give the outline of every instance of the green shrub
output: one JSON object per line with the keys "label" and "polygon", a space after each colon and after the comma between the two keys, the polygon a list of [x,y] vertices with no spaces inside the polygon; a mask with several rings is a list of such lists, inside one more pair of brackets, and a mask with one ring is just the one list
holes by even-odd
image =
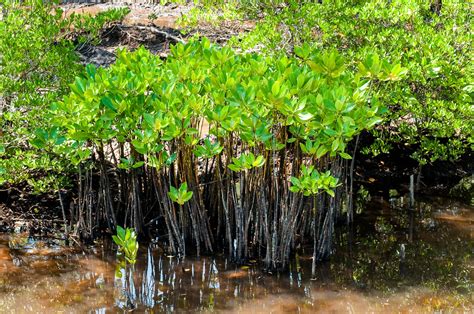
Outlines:
{"label": "green shrub", "polygon": [[122,226],[117,226],[117,234],[112,236],[113,241],[117,244],[119,252],[124,254],[126,261],[131,264],[135,264],[139,245],[138,246],[137,236],[136,232],[131,228],[126,228],[125,230]]}
{"label": "green shrub", "polygon": [[[63,142],[64,138],[58,135],[57,129],[50,129],[46,132],[40,131],[50,126],[45,118],[45,111],[51,103],[59,99],[68,91],[70,81],[83,70],[75,51],[74,38],[80,35],[83,39],[92,40],[97,37],[99,29],[115,20],[120,19],[128,12],[125,8],[103,12],[96,17],[74,15],[68,18],[63,17],[63,12],[54,1],[18,1],[9,0],[0,2],[0,180],[0,184],[26,182],[38,193],[68,185],[67,181],[60,176],[70,171],[70,162],[64,159],[60,152],[53,150],[54,146]],[[48,173],[51,179],[40,178]],[[51,176],[56,176],[57,180],[52,180]]]}
{"label": "green shrub", "polygon": [[377,154],[388,153],[393,145],[405,145],[413,152],[411,156],[422,165],[436,161],[456,159],[473,148],[474,112],[472,98],[473,89],[472,40],[472,12],[470,6],[463,1],[443,1],[440,14],[430,9],[430,3],[426,1],[395,0],[391,1],[334,1],[321,4],[292,1],[283,6],[277,5],[263,11],[265,17],[251,32],[231,40],[230,46],[252,49],[256,47],[266,53],[277,53],[283,49],[291,54],[296,52],[295,47],[305,44],[322,49],[337,49],[348,61],[349,69],[361,64],[361,72],[376,75],[383,65],[376,59],[367,58],[368,54],[375,53],[394,64],[401,64],[408,69],[408,75],[388,89],[386,85],[374,86],[381,102],[391,110],[382,126],[374,131],[376,138],[375,143],[364,151]]}
{"label": "green shrub", "polygon": [[[176,253],[185,254],[185,239],[194,238],[199,255],[201,242],[212,251],[212,238],[219,237],[220,229],[213,237],[209,224],[217,219],[223,228],[230,255],[239,260],[249,256],[249,239],[255,236],[255,244],[268,245],[267,262],[276,266],[287,262],[292,239],[296,234],[298,217],[315,215],[316,211],[302,211],[303,195],[323,197],[321,191],[325,191],[341,202],[341,194],[333,191],[337,184],[336,177],[344,181],[341,165],[348,158],[347,143],[363,130],[370,129],[382,120],[381,116],[385,111],[371,92],[373,84],[390,84],[406,71],[401,66],[384,63],[375,83],[367,73],[349,71],[343,57],[335,51],[322,52],[303,47],[299,49],[300,59],[283,56],[267,58],[254,54],[237,54],[232,49],[213,46],[206,40],[175,45],[165,62],[142,47],[134,52],[120,51],[115,64],[106,69],[88,66],[86,72],[71,85],[71,93],[61,101],[53,104],[50,110],[51,125],[65,141],[55,146],[80,169],[89,158],[96,159],[101,173],[98,202],[93,204],[98,216],[114,221],[125,219],[140,232],[146,218],[142,209],[154,206],[165,220],[171,248]],[[121,182],[118,193],[110,190],[108,164],[122,170],[117,180]],[[334,222],[335,211],[323,206],[317,212]],[[262,233],[258,223],[270,226],[270,219],[276,219],[272,232]],[[332,233],[321,227],[321,237]],[[295,186],[290,194],[290,177]],[[307,233],[307,227],[300,226],[302,233]],[[322,257],[330,251],[324,247]],[[118,195],[119,199],[113,200],[110,195]]]}

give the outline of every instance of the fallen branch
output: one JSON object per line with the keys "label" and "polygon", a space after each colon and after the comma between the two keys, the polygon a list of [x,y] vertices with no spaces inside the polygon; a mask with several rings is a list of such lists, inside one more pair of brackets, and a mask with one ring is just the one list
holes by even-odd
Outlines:
{"label": "fallen branch", "polygon": [[131,27],[127,26],[120,26],[122,30],[135,28],[141,30],[147,31],[164,36],[166,39],[170,39],[178,43],[186,44],[186,41],[163,30],[162,30],[155,26],[135,26]]}

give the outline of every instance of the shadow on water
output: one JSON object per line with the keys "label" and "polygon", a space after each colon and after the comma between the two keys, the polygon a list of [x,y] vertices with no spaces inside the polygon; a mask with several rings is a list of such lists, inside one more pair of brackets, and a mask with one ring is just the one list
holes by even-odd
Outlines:
{"label": "shadow on water", "polygon": [[447,310],[474,311],[474,301],[472,297],[474,275],[473,244],[474,209],[439,198],[418,201],[414,210],[409,210],[404,197],[387,201],[379,199],[372,201],[367,209],[358,216],[351,232],[344,228],[337,230],[335,251],[330,261],[319,265],[317,280],[311,280],[311,264],[310,253],[297,255],[288,272],[272,275],[261,272],[257,262],[252,260],[247,266],[236,266],[219,257],[192,258],[180,259],[164,255],[152,246],[140,250],[137,264],[130,266],[118,261],[111,243],[103,241],[92,247],[87,254],[65,247],[60,240],[30,238],[26,232],[0,236],[0,312],[76,312],[103,313],[134,309],[140,312],[179,311],[264,312],[352,312],[356,313]]}

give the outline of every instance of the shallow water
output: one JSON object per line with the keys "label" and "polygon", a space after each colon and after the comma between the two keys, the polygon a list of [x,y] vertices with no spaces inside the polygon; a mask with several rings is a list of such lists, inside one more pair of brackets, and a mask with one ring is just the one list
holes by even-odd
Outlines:
{"label": "shallow water", "polygon": [[378,199],[372,202],[367,210],[357,216],[352,232],[342,229],[337,232],[335,253],[330,261],[319,265],[316,280],[311,280],[309,251],[296,256],[288,273],[268,274],[261,271],[255,260],[244,266],[233,265],[221,256],[180,259],[164,255],[156,248],[142,246],[137,264],[133,268],[120,266],[110,243],[104,242],[88,248],[86,253],[64,247],[60,240],[30,238],[27,232],[0,236],[0,313],[38,312],[43,313],[110,313],[134,308],[137,312],[210,311],[249,313],[281,313],[286,312],[301,313],[353,313],[430,312],[444,310],[451,312],[474,312],[473,286],[474,278],[473,243],[474,209],[442,199],[431,199],[417,202],[415,210],[408,210],[404,198],[397,198],[388,202]]}

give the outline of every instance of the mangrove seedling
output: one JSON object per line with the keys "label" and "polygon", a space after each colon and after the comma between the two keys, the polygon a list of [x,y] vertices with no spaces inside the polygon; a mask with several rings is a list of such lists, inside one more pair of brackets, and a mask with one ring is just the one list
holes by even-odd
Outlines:
{"label": "mangrove seedling", "polygon": [[125,229],[120,226],[117,226],[117,235],[112,236],[113,241],[118,245],[119,252],[124,254],[126,261],[131,264],[135,264],[138,250],[138,246],[137,235],[133,228],[127,228]]}
{"label": "mangrove seedling", "polygon": [[168,194],[170,198],[173,202],[177,203],[181,206],[183,205],[192,198],[193,194],[193,192],[192,191],[188,191],[187,187],[187,183],[185,182],[186,183],[182,183],[178,189],[172,186],[170,186],[170,190]]}

